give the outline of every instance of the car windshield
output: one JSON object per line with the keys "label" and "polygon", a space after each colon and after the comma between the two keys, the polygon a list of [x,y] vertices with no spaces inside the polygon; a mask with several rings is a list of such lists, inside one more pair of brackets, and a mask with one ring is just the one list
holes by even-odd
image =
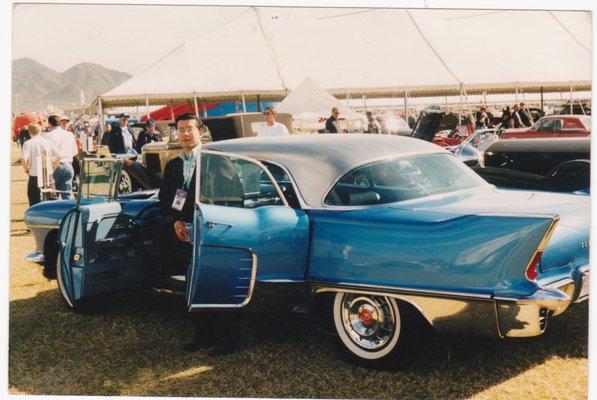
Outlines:
{"label": "car windshield", "polygon": [[326,197],[324,204],[338,206],[356,206],[391,203],[438,194],[453,192],[460,190],[487,185],[485,181],[451,154],[429,154],[397,158],[360,166],[347,173],[335,184]]}
{"label": "car windshield", "polygon": [[474,132],[461,143],[469,144],[474,147],[477,147],[481,142],[494,137],[495,135],[495,131],[493,130],[478,130]]}

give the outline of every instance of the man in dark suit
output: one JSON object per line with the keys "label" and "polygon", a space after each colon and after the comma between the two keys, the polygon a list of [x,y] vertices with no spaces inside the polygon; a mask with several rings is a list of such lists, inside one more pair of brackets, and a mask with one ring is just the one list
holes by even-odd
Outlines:
{"label": "man in dark suit", "polygon": [[159,132],[156,128],[156,124],[153,119],[149,119],[145,125],[145,129],[141,132],[139,134],[137,138],[135,148],[138,153],[141,154],[143,146],[148,143],[155,142],[161,142],[162,140],[161,136]]}
{"label": "man in dark suit", "polygon": [[168,233],[174,234],[181,244],[189,244],[189,232],[186,224],[192,222],[193,218],[195,195],[195,167],[200,158],[201,140],[201,133],[199,129],[200,120],[195,116],[190,114],[182,114],[176,120],[178,139],[182,148],[181,154],[167,163],[164,170],[163,181],[159,193],[160,206],[165,220],[169,223]]}
{"label": "man in dark suit", "polygon": [[127,153],[129,149],[135,149],[136,141],[131,131],[128,126],[128,122],[129,116],[123,113],[118,115],[119,123],[113,127],[107,141],[111,153],[119,154],[123,154]]}
{"label": "man in dark suit", "polygon": [[[181,154],[167,163],[164,172],[164,178],[159,193],[160,206],[164,217],[166,234],[165,239],[171,241],[178,253],[186,256],[182,264],[186,272],[186,266],[190,264],[193,246],[187,223],[192,223],[194,216],[196,169],[196,163],[200,162],[201,134],[200,128],[201,122],[195,115],[189,114],[177,116],[176,123],[178,138],[182,148]],[[192,342],[184,346],[189,350],[193,351],[204,345],[216,345],[211,354],[225,354],[236,351],[239,344],[240,328],[240,315],[216,310],[212,313],[203,312],[195,315],[195,334]],[[195,229],[203,229],[200,225]]]}
{"label": "man in dark suit", "polygon": [[339,133],[340,130],[338,120],[340,113],[337,107],[333,107],[332,110],[332,114],[326,121],[325,128],[325,132],[328,133]]}

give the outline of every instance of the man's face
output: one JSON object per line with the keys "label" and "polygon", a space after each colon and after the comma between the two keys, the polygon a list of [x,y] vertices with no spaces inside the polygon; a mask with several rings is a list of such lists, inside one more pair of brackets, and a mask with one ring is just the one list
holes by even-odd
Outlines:
{"label": "man's face", "polygon": [[61,128],[66,130],[69,124],[69,121],[67,120],[62,120],[60,121],[59,122],[59,123],[61,127]]}
{"label": "man's face", "polygon": [[129,118],[123,117],[121,118],[120,118],[119,122],[121,127],[125,127],[127,125],[128,119]]}
{"label": "man's face", "polygon": [[336,118],[338,118],[340,114],[339,111],[333,111],[333,114],[334,118],[338,119]]}
{"label": "man's face", "polygon": [[190,150],[197,146],[201,146],[201,134],[199,130],[196,125],[196,121],[192,120],[180,120],[177,124],[178,139],[183,149]]}
{"label": "man's face", "polygon": [[275,118],[273,112],[270,110],[266,110],[264,114],[265,114],[265,118],[267,123],[271,123],[275,122]]}
{"label": "man's face", "polygon": [[154,133],[155,131],[155,125],[150,125],[152,126],[148,126],[147,131],[151,133]]}
{"label": "man's face", "polygon": [[518,111],[519,109],[518,105],[515,105],[513,108],[514,111]]}

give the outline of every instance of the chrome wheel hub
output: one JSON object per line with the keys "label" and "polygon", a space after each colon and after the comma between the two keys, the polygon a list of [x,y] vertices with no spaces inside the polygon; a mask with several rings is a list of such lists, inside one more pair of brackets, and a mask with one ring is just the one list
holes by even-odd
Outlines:
{"label": "chrome wheel hub", "polygon": [[345,294],[342,304],[342,322],[345,330],[353,342],[360,347],[366,350],[373,351],[377,351],[387,345],[395,332],[396,328],[396,316],[387,298],[376,296],[365,296],[353,294]]}

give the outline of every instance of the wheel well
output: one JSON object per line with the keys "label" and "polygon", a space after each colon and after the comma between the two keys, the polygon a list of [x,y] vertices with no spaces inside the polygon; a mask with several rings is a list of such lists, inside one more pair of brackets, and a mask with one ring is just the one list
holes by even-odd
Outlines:
{"label": "wheel well", "polygon": [[43,251],[44,255],[43,274],[46,278],[51,279],[56,279],[56,263],[58,251],[58,230],[54,229],[49,232],[46,236],[44,243],[44,247]]}
{"label": "wheel well", "polygon": [[[434,330],[431,324],[419,309],[413,304],[398,297],[388,296],[389,297],[393,297],[396,301],[402,316],[402,317],[409,326],[415,326],[421,329],[428,330]],[[313,308],[318,310],[323,315],[325,320],[332,321],[333,317],[332,308],[336,291],[322,291],[324,292],[319,292],[314,295]],[[351,292],[347,288],[346,292]],[[380,296],[384,294],[376,294]]]}

